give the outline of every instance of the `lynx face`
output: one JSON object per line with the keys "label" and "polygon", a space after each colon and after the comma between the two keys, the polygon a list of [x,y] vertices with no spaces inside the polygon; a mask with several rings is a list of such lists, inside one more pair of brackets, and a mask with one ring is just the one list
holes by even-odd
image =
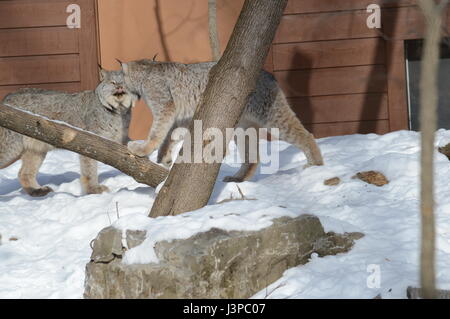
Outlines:
{"label": "lynx face", "polygon": [[126,87],[123,76],[121,71],[106,71],[102,69],[101,72],[101,82],[96,89],[96,93],[101,102],[109,111],[117,113],[122,113],[127,112],[129,108],[134,106],[139,97],[135,94],[129,91]]}

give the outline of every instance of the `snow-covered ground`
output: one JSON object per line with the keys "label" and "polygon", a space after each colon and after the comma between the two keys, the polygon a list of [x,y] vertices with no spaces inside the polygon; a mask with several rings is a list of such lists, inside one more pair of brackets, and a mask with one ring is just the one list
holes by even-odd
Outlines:
{"label": "snow-covered ground", "polygon": [[[185,238],[196,232],[215,227],[252,230],[267,226],[272,218],[283,215],[294,216],[306,213],[318,215],[327,231],[359,231],[365,234],[349,253],[321,258],[315,256],[305,265],[289,269],[279,280],[254,296],[259,298],[372,298],[380,293],[383,298],[405,298],[407,285],[419,286],[419,229],[420,225],[418,175],[419,149],[419,133],[402,131],[380,136],[373,134],[326,138],[318,141],[327,164],[322,167],[301,168],[306,162],[302,152],[283,142],[280,147],[280,171],[271,175],[258,174],[249,182],[238,184],[246,197],[256,199],[249,201],[230,201],[218,204],[221,200],[240,197],[236,184],[217,182],[210,205],[197,211],[174,217],[164,217],[152,220],[146,217],[155,197],[154,190],[107,166],[100,165],[100,179],[112,192],[100,195],[80,196],[78,159],[76,154],[64,151],[50,153],[41,170],[38,180],[56,191],[45,198],[31,198],[23,192],[17,179],[20,162],[0,172],[0,232],[2,239],[0,250],[0,298],[82,298],[85,268],[90,256],[90,242],[102,228],[114,224],[119,228],[138,224],[148,230],[153,241],[170,238]],[[450,289],[450,160],[436,151],[437,251],[437,280],[439,288]],[[352,178],[358,171],[377,170],[386,175],[390,183],[382,187],[377,187]],[[153,261],[151,241],[145,241],[146,253],[130,250],[126,258],[128,262]],[[444,145],[450,142],[450,131],[439,130],[436,144]],[[324,180],[337,176],[341,178],[341,184],[334,187],[324,186]],[[219,180],[237,169],[223,164]],[[378,289],[374,280],[378,275],[381,281]]]}

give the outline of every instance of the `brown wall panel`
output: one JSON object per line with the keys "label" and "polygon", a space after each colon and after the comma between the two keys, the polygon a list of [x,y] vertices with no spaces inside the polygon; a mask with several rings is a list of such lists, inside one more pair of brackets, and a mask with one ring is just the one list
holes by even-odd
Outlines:
{"label": "brown wall panel", "polygon": [[376,65],[372,66],[362,66],[338,68],[318,69],[294,71],[281,71],[275,72],[275,76],[287,97],[295,97],[348,94],[361,93],[382,93],[386,92],[386,72],[384,66]]}
{"label": "brown wall panel", "polygon": [[409,128],[408,107],[407,87],[406,70],[406,64],[404,56],[405,49],[404,46],[404,41],[389,41],[387,47],[388,55],[387,55],[389,67],[388,72],[389,119],[390,121],[390,130],[401,130]]}
{"label": "brown wall panel", "polygon": [[[48,89],[66,92],[72,93],[81,91],[80,90],[80,82],[74,82],[70,83],[62,83],[42,84],[38,84],[32,85],[33,88],[37,88]],[[6,95],[11,92],[13,92],[21,88],[27,87],[31,87],[28,85],[20,85],[16,86],[0,86],[0,101]]]}
{"label": "brown wall panel", "polygon": [[330,123],[308,124],[304,126],[313,133],[316,138],[331,136],[348,135],[353,134],[366,134],[370,133],[385,134],[389,132],[389,122],[386,120],[380,120],[376,121],[349,122]]}
{"label": "brown wall panel", "polygon": [[17,0],[15,1],[0,1],[0,28],[15,28],[32,27],[55,26],[65,26],[67,18],[69,15],[66,11],[67,6],[71,4],[76,4],[80,2],[77,0]]}
{"label": "brown wall panel", "polygon": [[273,46],[271,46],[268,53],[266,60],[264,64],[263,69],[269,72],[273,73],[274,69],[274,59],[273,50]]}
{"label": "brown wall panel", "polygon": [[401,6],[414,5],[416,2],[416,0],[289,0],[288,4],[285,11],[286,14],[303,13],[321,12],[338,11],[348,10],[363,9],[367,8],[371,4],[377,4],[383,7],[397,7]]}
{"label": "brown wall panel", "polygon": [[359,94],[315,97],[291,98],[288,99],[289,103],[300,119],[304,124],[319,123],[343,122],[388,119],[388,111],[387,94],[375,93],[377,94]]}
{"label": "brown wall panel", "polygon": [[287,43],[326,40],[346,39],[376,37],[380,35],[376,29],[368,29],[366,21],[369,15],[366,11],[359,10],[357,11],[349,11],[322,13],[301,15],[287,15],[283,16],[275,37],[274,43]]}
{"label": "brown wall panel", "polygon": [[56,55],[54,56],[17,57],[11,58],[0,58],[0,85],[9,85],[28,84],[47,83],[70,82],[75,82],[80,81],[79,59],[78,55]]}
{"label": "brown wall panel", "polygon": [[[424,21],[422,13],[418,7],[404,7],[406,8],[390,9],[385,9],[382,13],[382,30],[384,35],[387,40],[395,40],[418,39],[423,37],[424,27]],[[446,16],[444,21],[446,21]]]}
{"label": "brown wall panel", "polygon": [[61,54],[78,53],[78,32],[73,29],[69,29],[65,27],[45,27],[43,28],[9,29],[0,29],[0,57],[17,56],[45,55],[52,54]]}
{"label": "brown wall panel", "polygon": [[301,69],[364,65],[381,64],[385,64],[385,41],[378,38],[371,38],[367,39],[343,40],[285,44],[278,44],[273,46],[273,60],[274,70],[284,70]]}

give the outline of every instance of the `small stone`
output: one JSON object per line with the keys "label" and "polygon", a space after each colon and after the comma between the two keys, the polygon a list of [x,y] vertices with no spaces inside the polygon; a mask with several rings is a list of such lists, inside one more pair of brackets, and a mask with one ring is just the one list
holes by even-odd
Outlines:
{"label": "small stone", "polygon": [[126,233],[127,248],[130,249],[140,245],[146,238],[147,233],[146,231],[136,230],[127,230]]}
{"label": "small stone", "polygon": [[356,240],[361,239],[364,235],[364,234],[357,232],[338,234],[334,232],[328,232],[325,236],[316,242],[314,248],[315,252],[321,257],[329,255],[334,255],[346,252],[350,250],[353,246]]}
{"label": "small stone", "polygon": [[324,185],[331,186],[337,186],[340,182],[341,181],[339,177],[333,177],[335,178],[331,178],[324,181]]}
{"label": "small stone", "polygon": [[450,143],[442,147],[440,147],[439,146],[438,151],[446,156],[450,161]]}
{"label": "small stone", "polygon": [[122,236],[121,231],[111,226],[104,229],[98,234],[96,238],[93,242],[93,251],[91,256],[91,260],[96,263],[106,263],[111,261],[118,255],[122,255]]}
{"label": "small stone", "polygon": [[352,177],[353,179],[357,178],[369,184],[371,184],[380,187],[389,183],[389,181],[382,173],[375,171],[367,171],[363,172],[360,172],[356,174],[356,175]]}

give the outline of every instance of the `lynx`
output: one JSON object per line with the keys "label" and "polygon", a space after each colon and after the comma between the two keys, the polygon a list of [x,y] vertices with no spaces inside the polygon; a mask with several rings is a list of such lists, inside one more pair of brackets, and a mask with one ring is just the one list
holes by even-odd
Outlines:
{"label": "lynx", "polygon": [[[125,144],[128,140],[128,130],[131,114],[130,109],[138,98],[126,90],[120,71],[107,71],[100,69],[101,81],[96,90],[72,94],[48,90],[32,88],[21,89],[6,96],[1,103],[38,114],[54,120],[59,120],[74,126],[94,133],[117,142]],[[22,165],[19,174],[19,180],[24,190],[30,195],[35,197],[44,196],[53,191],[49,186],[40,186],[36,179],[37,174],[46,156],[47,152],[53,150],[53,146],[0,127],[0,168],[4,168],[21,159]],[[83,193],[90,194],[98,194],[108,190],[106,186],[98,184],[97,161],[80,155],[81,182]]]}
{"label": "lynx", "polygon": [[[170,152],[172,148],[168,133],[178,126],[185,126],[191,120],[207,84],[209,72],[216,62],[185,64],[170,62],[158,62],[145,59],[121,64],[125,83],[129,90],[135,94],[142,97],[153,113],[153,124],[146,142],[133,141],[128,143],[129,151],[138,156],[146,156],[158,149],[165,150],[165,154],[159,157],[164,164],[170,164]],[[250,96],[237,127],[245,129],[252,127],[256,129],[263,128],[279,128],[279,138],[296,146],[305,153],[308,165],[323,165],[322,156],[313,136],[306,130],[290,107],[284,94],[273,76],[268,72],[261,70],[255,91]],[[224,178],[226,182],[241,182],[252,177],[259,163],[251,163],[247,160],[242,165],[238,172],[233,176]],[[247,148],[238,146],[242,158],[248,159]]]}

